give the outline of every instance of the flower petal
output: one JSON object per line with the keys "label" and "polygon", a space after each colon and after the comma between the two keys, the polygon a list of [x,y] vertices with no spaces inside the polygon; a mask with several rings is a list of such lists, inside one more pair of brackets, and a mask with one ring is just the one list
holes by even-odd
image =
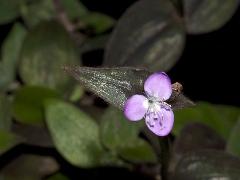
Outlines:
{"label": "flower petal", "polygon": [[169,99],[172,93],[172,88],[171,81],[167,74],[163,72],[158,72],[149,76],[146,80],[144,84],[144,89],[147,95],[149,96],[153,96],[163,101]]}
{"label": "flower petal", "polygon": [[155,134],[159,136],[165,136],[169,134],[172,129],[174,121],[174,116],[173,112],[171,108],[167,108],[161,107],[161,110],[158,112],[157,113],[153,113],[153,112],[146,115],[145,121],[148,128]]}
{"label": "flower petal", "polygon": [[124,106],[124,113],[127,118],[132,121],[137,121],[142,119],[146,113],[148,108],[148,100],[145,96],[141,95],[133,95],[127,100]]}

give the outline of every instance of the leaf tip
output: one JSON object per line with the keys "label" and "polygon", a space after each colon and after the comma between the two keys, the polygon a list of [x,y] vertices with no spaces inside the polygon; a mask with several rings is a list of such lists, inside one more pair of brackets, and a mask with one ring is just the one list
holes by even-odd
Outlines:
{"label": "leaf tip", "polygon": [[68,73],[69,71],[73,69],[73,66],[67,65],[62,65],[61,68],[63,71]]}
{"label": "leaf tip", "polygon": [[61,68],[64,72],[74,77],[75,77],[75,73],[77,70],[78,66],[76,65],[62,65]]}

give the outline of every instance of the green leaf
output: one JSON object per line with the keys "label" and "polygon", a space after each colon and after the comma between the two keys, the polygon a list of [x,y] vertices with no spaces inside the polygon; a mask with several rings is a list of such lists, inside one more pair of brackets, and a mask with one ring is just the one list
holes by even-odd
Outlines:
{"label": "green leaf", "polygon": [[181,130],[180,134],[177,138],[174,144],[174,149],[173,147],[174,152],[179,154],[190,153],[188,152],[204,149],[213,149],[224,150],[225,146],[225,142],[223,138],[219,135],[211,128],[207,126],[200,123],[191,123],[187,125]]}
{"label": "green leaf", "polygon": [[10,22],[19,16],[19,12],[21,3],[23,1],[19,0],[1,0],[0,3],[0,25],[3,24],[5,24]]}
{"label": "green leaf", "polygon": [[220,134],[220,135],[226,139],[228,138],[231,131],[240,114],[240,110],[239,108],[225,105],[215,105],[204,102],[200,102],[195,106],[196,107],[179,110],[175,112],[175,121],[173,131],[176,135],[179,134],[180,131],[187,123],[192,122],[200,122],[210,127]]}
{"label": "green leaf", "polygon": [[17,123],[13,123],[11,129],[12,133],[13,132],[20,137],[24,139],[24,144],[43,147],[53,147],[53,143],[49,132],[47,128],[44,126],[39,126],[24,124]]}
{"label": "green leaf", "polygon": [[141,0],[132,5],[119,20],[107,46],[105,58],[105,65],[110,66],[125,66],[144,67],[154,71],[158,70],[165,71],[169,70],[174,65],[181,55],[184,46],[185,36],[185,32],[183,23],[172,3],[170,1],[162,0]]}
{"label": "green leaf", "polygon": [[46,180],[68,180],[70,179],[66,176],[60,173],[56,173],[58,174],[55,174],[47,178]]}
{"label": "green leaf", "polygon": [[29,85],[35,85],[44,86],[48,87],[53,88],[61,92],[66,92],[70,91],[73,87],[73,83],[70,78],[65,75],[61,70],[61,66],[66,63],[71,64],[78,64],[79,59],[74,42],[73,41],[63,27],[57,23],[52,21],[44,22],[34,27],[28,34],[24,42],[22,50],[21,62],[19,68],[21,77],[24,82]]}
{"label": "green leaf", "polygon": [[183,156],[192,152],[200,150],[211,149],[221,150],[224,151],[226,143],[225,143],[224,139],[211,128],[207,126],[200,123],[190,123],[185,126],[181,131],[174,142],[173,148],[172,149],[172,153],[170,169],[173,169],[182,157]]}
{"label": "green leaf", "polygon": [[53,5],[53,1],[49,0],[40,0],[36,1],[32,1],[31,3],[25,4],[21,6],[21,15],[25,23],[30,27],[32,27],[36,25],[42,21],[50,20],[54,18],[55,14],[55,10]]}
{"label": "green leaf", "polygon": [[143,140],[138,137],[140,130],[143,126],[143,121],[134,123],[129,121],[124,117],[123,112],[113,107],[109,107],[105,112],[101,119],[100,130],[100,137],[102,141],[103,145],[112,151],[120,155],[124,159],[135,163],[146,162],[156,162],[156,156],[152,148],[147,142]]}
{"label": "green leaf", "polygon": [[121,157],[126,160],[135,163],[147,163],[145,162],[152,163],[156,163],[157,161],[157,157],[151,146],[145,141],[139,138],[137,139],[136,139],[132,142],[131,142],[127,140],[124,141],[128,141],[129,145],[128,146],[119,148],[118,152]]}
{"label": "green leaf", "polygon": [[2,46],[2,57],[1,55],[2,60],[0,63],[0,90],[6,90],[11,82],[15,79],[16,69],[20,53],[20,51],[24,38],[26,34],[26,30],[25,29],[21,24],[17,23],[15,23],[10,32],[4,42]]}
{"label": "green leaf", "polygon": [[240,145],[239,141],[240,137],[240,120],[238,117],[238,120],[234,127],[233,128],[233,129],[229,137],[227,145],[227,151],[235,155],[240,157]]}
{"label": "green leaf", "polygon": [[128,168],[131,166],[126,162],[125,162],[118,156],[117,155],[114,151],[106,151],[106,152],[102,154],[101,159],[101,165],[116,167],[122,167],[120,168],[126,167],[124,168]]}
{"label": "green leaf", "polygon": [[92,167],[100,165],[101,157],[103,150],[99,138],[99,127],[90,117],[80,110],[73,106],[64,102],[57,100],[51,100],[46,103],[46,110],[47,124],[49,128],[54,143],[57,149],[62,155],[65,159],[74,165],[82,167]]}
{"label": "green leaf", "polygon": [[75,102],[79,100],[84,94],[84,88],[82,86],[78,85],[76,85],[73,90],[73,91],[70,96],[69,99],[70,101]]}
{"label": "green leaf", "polygon": [[[52,0],[41,0],[39,1],[33,1],[30,3],[23,4],[21,7],[21,15],[28,26],[32,27],[36,25],[42,21],[50,20],[54,19],[57,15],[56,9]],[[81,17],[85,16],[88,12],[87,8],[80,2],[77,0],[60,0],[60,5],[66,13],[67,17],[68,18],[75,21],[79,19],[81,20]]]}
{"label": "green leaf", "polygon": [[171,1],[177,10],[178,10],[180,16],[181,15],[183,14],[182,10],[183,12],[183,6],[182,8],[183,4],[182,6],[182,0],[171,0]]}
{"label": "green leaf", "polygon": [[19,137],[9,132],[2,130],[0,130],[0,155],[4,153],[12,148],[18,144],[22,141]]}
{"label": "green leaf", "polygon": [[81,22],[81,17],[84,17],[88,12],[88,10],[80,1],[76,0],[60,0],[62,5],[63,6],[65,11],[66,11],[68,18],[72,19],[70,20],[75,20],[79,18]]}
{"label": "green leaf", "polygon": [[99,34],[104,32],[114,26],[115,20],[109,16],[96,12],[91,12],[81,18],[81,22],[82,22],[86,25],[92,29],[93,29],[94,33]]}
{"label": "green leaf", "polygon": [[[130,96],[134,94],[143,93],[143,85],[145,80],[151,73],[143,69],[130,68],[126,67],[116,68],[103,68],[81,67],[77,67],[65,66],[64,70],[71,75],[77,80],[79,81],[81,85],[88,89],[103,99],[107,102],[120,109],[123,109],[124,103]],[[189,106],[192,106],[192,102],[175,89],[175,85],[180,83],[176,83],[171,86],[173,86],[173,92],[172,96],[169,101],[169,104],[173,105],[173,109],[181,108]]]}
{"label": "green leaf", "polygon": [[100,137],[104,146],[105,146],[109,149],[116,151],[121,147],[123,147],[130,146],[132,142],[137,139],[141,128],[143,127],[143,123],[141,122],[137,122],[133,123],[128,120],[124,117],[123,112],[113,107],[109,107],[105,112],[102,117],[101,119],[100,130]]}
{"label": "green leaf", "polygon": [[193,34],[206,33],[216,30],[220,28],[228,22],[228,21],[233,15],[237,9],[239,4],[239,0],[210,0],[212,1],[206,0],[183,0],[184,14],[187,30],[188,32]]}
{"label": "green leaf", "polygon": [[80,101],[80,106],[81,110],[90,115],[94,120],[99,121],[99,117],[103,114],[104,110],[105,109],[99,106],[95,106],[94,103],[95,97],[93,96],[89,98],[89,96],[84,96]]}
{"label": "green leaf", "polygon": [[17,121],[25,124],[38,125],[43,125],[45,117],[44,116],[44,101],[45,101],[50,98],[60,98],[59,94],[55,91],[54,90],[43,87],[33,86],[25,86],[17,90],[13,104],[13,114],[15,118]]}
{"label": "green leaf", "polygon": [[7,96],[0,94],[0,130],[10,130],[11,125],[11,121],[12,105],[12,100]]}
{"label": "green leaf", "polygon": [[91,38],[85,41],[83,45],[82,45],[80,50],[82,55],[82,53],[84,53],[89,52],[100,49],[104,49],[109,38],[109,35],[100,35],[102,36],[97,36],[93,38]]}
{"label": "green leaf", "polygon": [[201,151],[190,153],[183,157],[176,167],[175,172],[172,178],[169,179],[174,180],[204,180],[209,179],[207,180],[220,179],[230,179],[232,180],[239,179],[240,175],[240,159],[237,158],[221,151],[209,150],[203,150],[205,151]]}
{"label": "green leaf", "polygon": [[19,179],[24,180],[39,180],[44,178],[44,177],[56,172],[59,168],[59,166],[55,160],[51,157],[47,157],[34,155],[21,155],[12,161],[8,164],[1,170],[1,174],[4,180],[15,180]]}
{"label": "green leaf", "polygon": [[98,12],[94,12],[90,11],[80,2],[76,0],[60,0],[61,2],[61,4],[66,12],[67,15],[70,20],[78,22],[79,21],[83,26],[91,29],[95,34],[99,34],[104,32],[109,29],[115,24],[115,20],[109,16],[106,15]]}

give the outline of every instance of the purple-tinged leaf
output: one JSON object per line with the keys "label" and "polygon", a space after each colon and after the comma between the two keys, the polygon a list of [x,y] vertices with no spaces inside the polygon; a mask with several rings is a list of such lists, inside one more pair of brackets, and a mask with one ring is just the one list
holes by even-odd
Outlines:
{"label": "purple-tinged leaf", "polygon": [[1,170],[1,177],[3,177],[3,179],[10,180],[20,179],[29,180],[38,180],[42,179],[47,176],[58,171],[59,167],[58,163],[51,157],[46,156],[28,155],[22,155],[13,160],[3,168]]}
{"label": "purple-tinged leaf", "polygon": [[132,5],[123,15],[118,22],[113,32],[106,48],[105,63],[108,66],[130,66],[147,68],[153,71],[167,71],[175,64],[182,52],[185,39],[185,31],[183,22],[172,3],[166,0],[141,0]]}
{"label": "purple-tinged leaf", "polygon": [[226,143],[224,139],[211,128],[203,124],[199,123],[190,123],[183,128],[180,133],[179,136],[177,136],[173,146],[173,151],[170,167],[171,172],[175,167],[181,157],[192,152],[199,150],[211,149],[222,150],[222,152],[225,148]]}
{"label": "purple-tinged leaf", "polygon": [[235,180],[239,179],[240,175],[240,159],[224,152],[223,151],[209,150],[202,150],[186,154],[184,157],[182,157],[176,168],[174,173],[170,179],[171,180],[203,180],[224,179]]}
{"label": "purple-tinged leaf", "polygon": [[[125,103],[127,99],[131,96],[135,94],[144,94],[144,83],[147,77],[152,73],[148,71],[143,69],[138,69],[129,67],[111,68],[103,68],[81,67],[77,66],[73,67],[69,66],[64,66],[63,69],[77,80],[82,85],[86,88],[94,93],[103,99],[107,102],[120,109],[123,109]],[[173,92],[168,102],[174,109],[176,109],[194,105],[194,103],[187,98],[181,93],[182,87],[178,82],[172,85]]]}
{"label": "purple-tinged leaf", "polygon": [[183,0],[184,17],[186,24],[187,31],[192,34],[194,34],[207,33],[218,29],[225,25],[227,21],[231,18],[237,9],[239,4],[239,0]]}

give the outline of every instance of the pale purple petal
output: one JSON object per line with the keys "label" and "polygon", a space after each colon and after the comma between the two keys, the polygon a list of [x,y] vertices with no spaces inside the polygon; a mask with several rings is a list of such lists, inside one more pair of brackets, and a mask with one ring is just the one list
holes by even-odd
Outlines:
{"label": "pale purple petal", "polygon": [[161,108],[161,110],[157,113],[150,113],[146,115],[145,121],[148,128],[155,134],[159,136],[164,136],[168,135],[171,131],[173,126],[174,120],[174,115],[172,110],[170,109],[172,108]]}
{"label": "pale purple petal", "polygon": [[157,98],[160,100],[164,101],[170,98],[170,97],[172,93],[172,88],[171,81],[167,74],[166,74],[163,72],[158,72],[149,76],[146,80],[144,84],[144,89],[147,95],[156,97]]}
{"label": "pale purple petal", "polygon": [[127,100],[124,106],[124,113],[126,117],[127,118],[132,121],[136,121],[141,120],[144,116],[148,108],[148,100],[145,96],[141,95],[133,95]]}

